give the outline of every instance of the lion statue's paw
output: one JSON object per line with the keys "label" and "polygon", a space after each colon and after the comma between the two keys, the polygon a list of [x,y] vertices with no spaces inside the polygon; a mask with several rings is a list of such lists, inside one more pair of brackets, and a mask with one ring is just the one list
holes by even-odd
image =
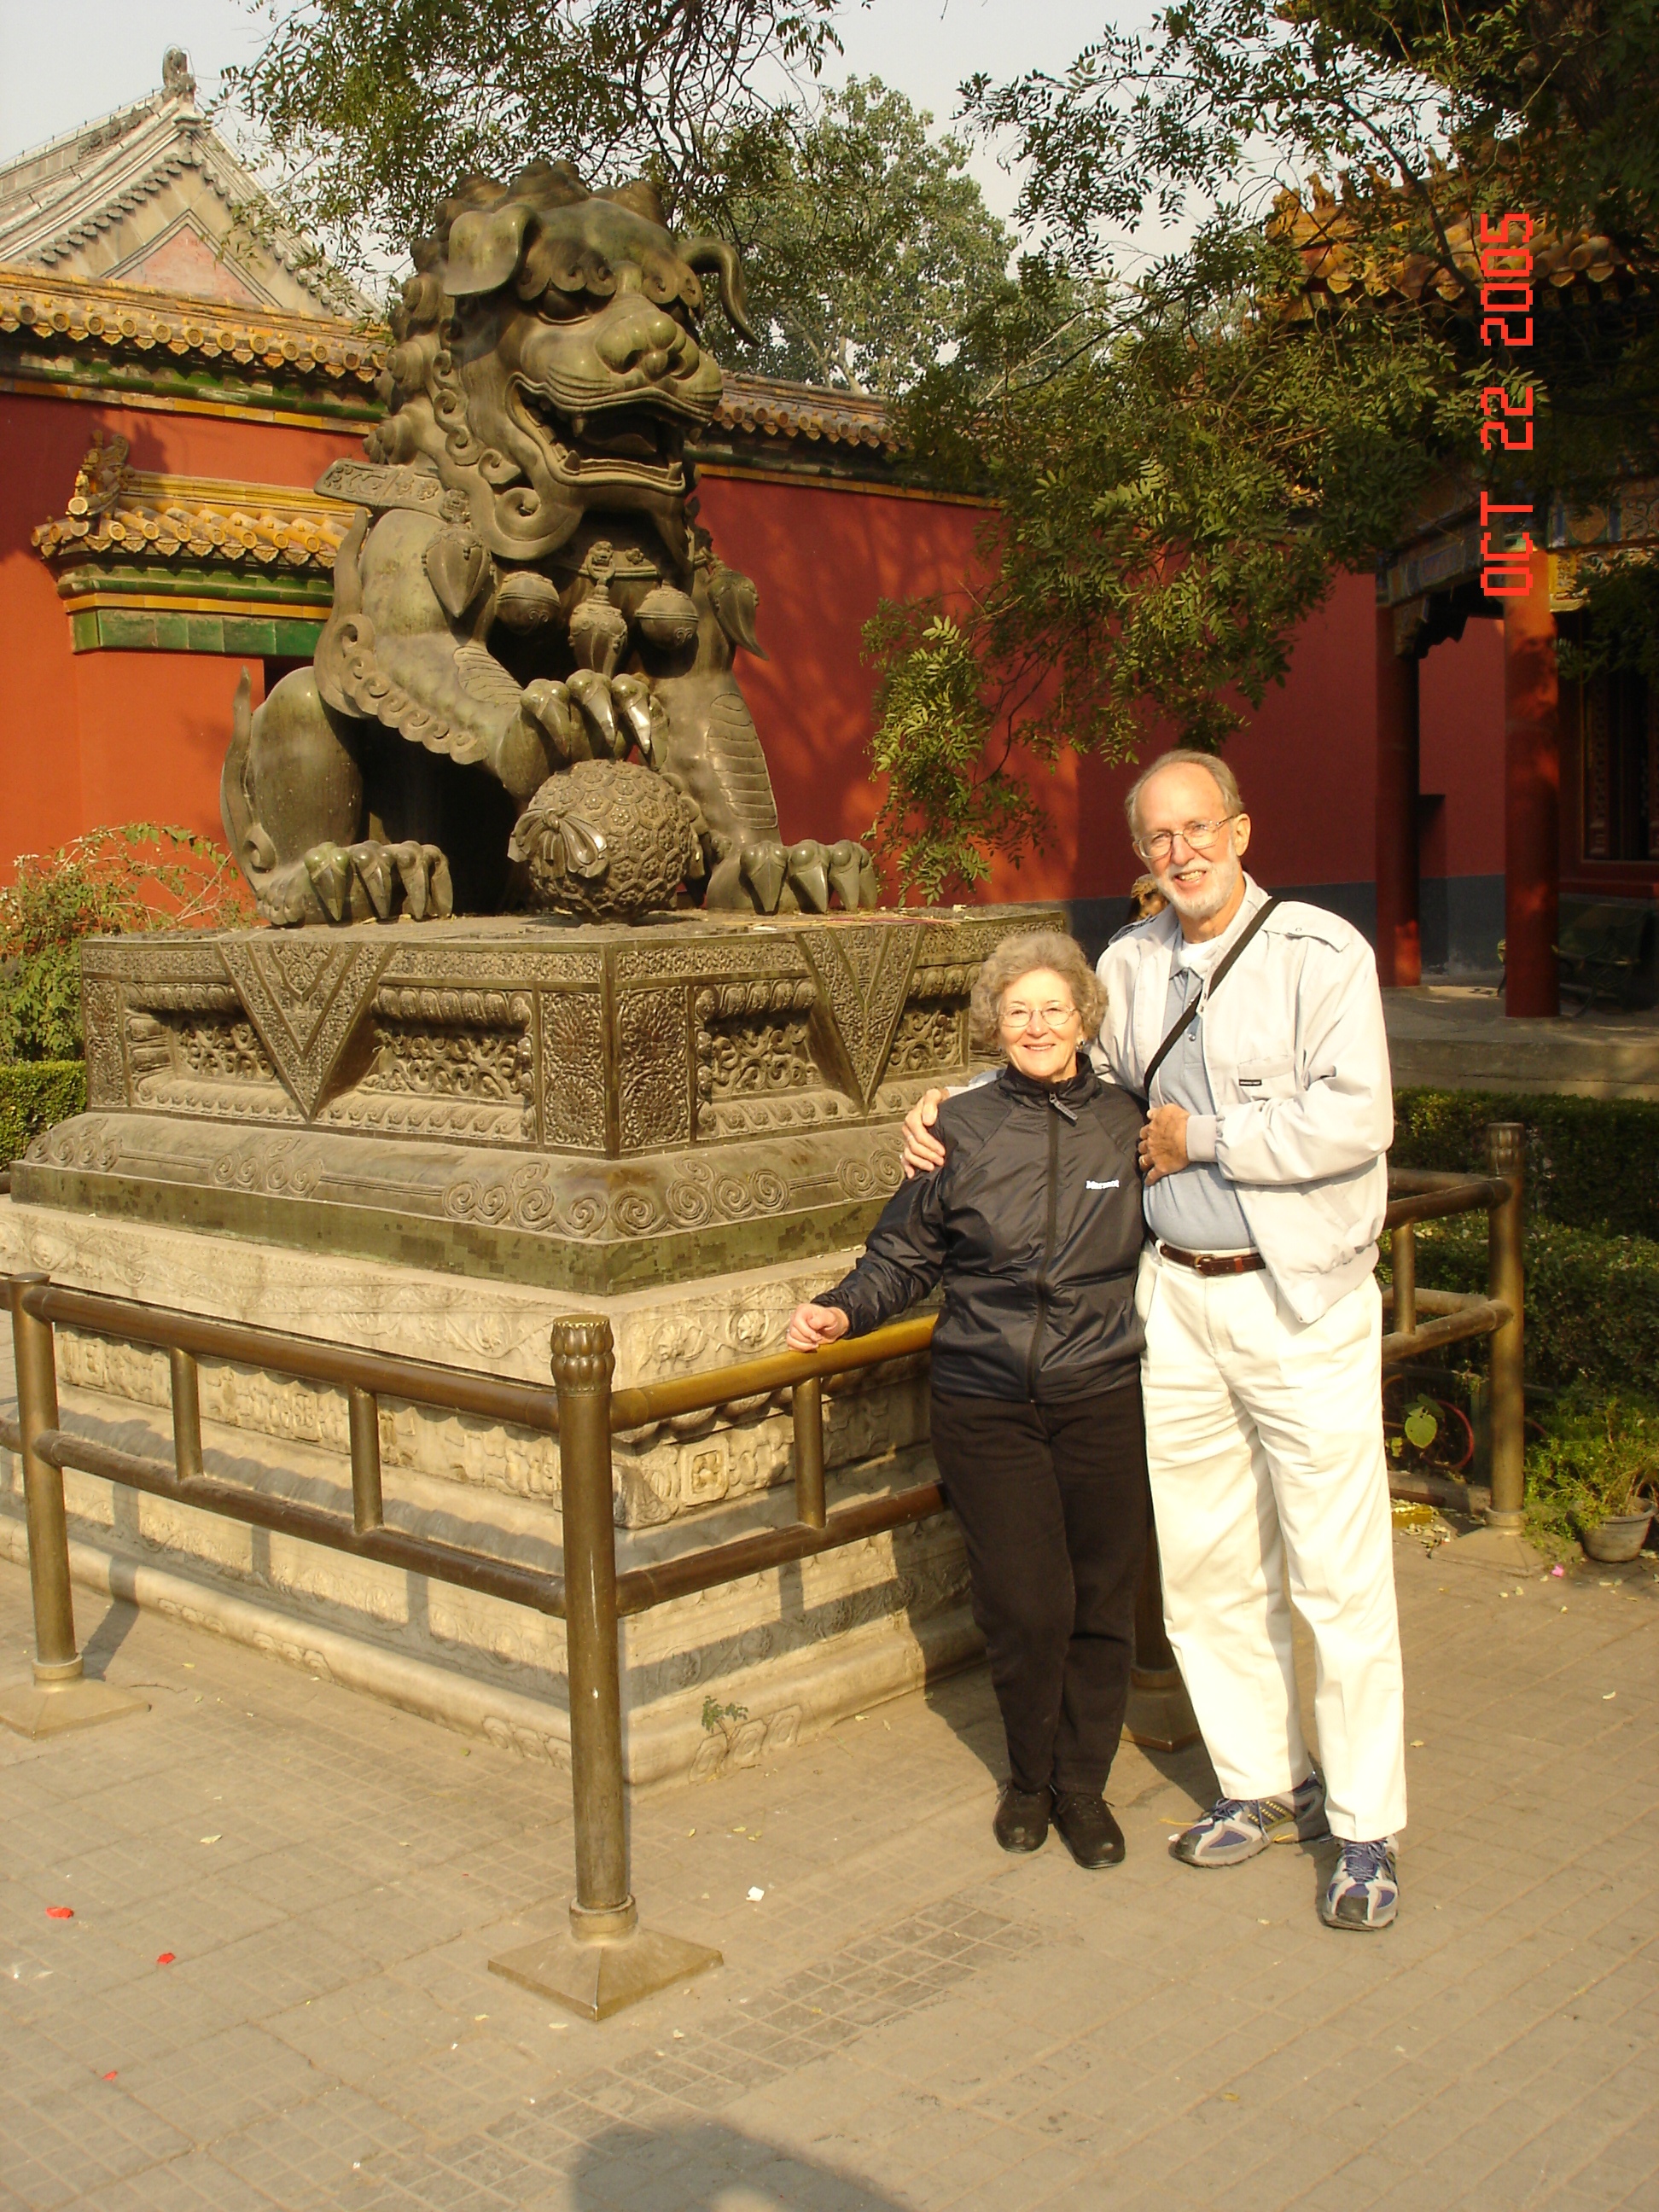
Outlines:
{"label": "lion statue's paw", "polygon": [[795,912],[827,913],[834,902],[848,912],[876,906],[878,890],[873,865],[866,850],[854,840],[841,840],[828,847],[811,838],[787,847],[778,840],[763,839],[747,843],[719,861],[710,877],[705,904],[711,908],[750,910],[767,914]]}
{"label": "lion statue's paw", "polygon": [[341,924],[372,920],[387,922],[401,914],[414,921],[447,918],[453,909],[449,863],[439,847],[410,841],[393,842],[369,840],[346,846],[324,842],[313,848],[298,860],[260,876],[256,882],[258,912],[275,927],[295,927],[320,922]]}

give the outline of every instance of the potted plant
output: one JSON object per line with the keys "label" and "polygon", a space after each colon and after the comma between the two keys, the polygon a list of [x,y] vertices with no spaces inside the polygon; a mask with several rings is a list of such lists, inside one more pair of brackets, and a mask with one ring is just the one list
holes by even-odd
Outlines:
{"label": "potted plant", "polygon": [[1655,1492],[1659,1486],[1659,1406],[1621,1392],[1596,1392],[1580,1383],[1564,1392],[1541,1417],[1539,1437],[1528,1445],[1526,1460],[1527,1532],[1541,1549],[1559,1557],[1578,1540],[1590,1558],[1605,1562],[1634,1559],[1643,1547],[1656,1509]]}

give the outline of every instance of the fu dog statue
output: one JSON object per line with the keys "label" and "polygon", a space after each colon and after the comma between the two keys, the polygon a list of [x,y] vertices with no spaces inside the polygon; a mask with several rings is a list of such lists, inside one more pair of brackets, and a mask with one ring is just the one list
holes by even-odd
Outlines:
{"label": "fu dog statue", "polygon": [[[654,847],[687,863],[647,900],[665,905],[697,886],[706,906],[764,912],[874,905],[874,869],[857,843],[782,845],[767,763],[732,665],[738,647],[756,653],[754,585],[721,563],[694,517],[685,443],[714,413],[721,371],[702,340],[707,271],[733,325],[749,335],[737,258],[724,240],[673,237],[648,182],[591,193],[568,164],[532,164],[508,185],[474,179],[442,205],[434,236],[416,242],[380,386],[389,413],[365,442],[368,463],[334,463],[317,488],[362,509],[337,558],[334,604],[310,670],[290,672],[251,715],[245,676],[221,789],[226,830],[267,920],[280,925],[432,916],[562,902],[565,855],[584,854],[578,912],[603,915],[607,855],[639,796],[585,823],[574,792],[539,793],[580,762],[655,770],[684,825],[658,823]],[[533,866],[542,824],[559,841],[551,866]],[[637,866],[621,908],[640,910]]]}

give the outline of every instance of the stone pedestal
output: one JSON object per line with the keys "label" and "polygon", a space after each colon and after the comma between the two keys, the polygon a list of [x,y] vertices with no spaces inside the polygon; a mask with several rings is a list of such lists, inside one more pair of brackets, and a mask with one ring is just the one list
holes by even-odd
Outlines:
{"label": "stone pedestal", "polygon": [[[696,1373],[781,1348],[789,1311],[842,1273],[899,1172],[897,1121],[922,1087],[968,1073],[967,996],[980,959],[1002,935],[1054,919],[1031,908],[795,919],[771,925],[694,918],[635,930],[519,921],[138,939],[89,945],[85,959],[90,1110],[36,1142],[0,1209],[0,1265],[137,1299],[546,1383],[554,1315],[602,1310],[615,1330],[617,1387]],[[246,1638],[434,1717],[557,1759],[568,1754],[562,1626],[519,1609],[71,1474],[66,1478],[77,1575]],[[750,1763],[975,1650],[960,1539],[946,1516],[659,1608],[623,1625],[625,1769],[635,1785]],[[616,1439],[616,1524],[622,1570],[793,1518],[789,1411],[785,1396],[740,1401]],[[531,1565],[562,1564],[557,1442],[385,1399],[380,1411],[387,1521]],[[350,1515],[348,1412],[343,1394],[225,1363],[203,1362],[199,1384],[209,1471]],[[926,1372],[917,1364],[830,1383],[824,1401],[831,1504],[928,1480]],[[112,1443],[169,1458],[167,1357],[59,1330],[58,1370],[66,1415]],[[22,1533],[15,1464],[0,1507],[14,1553]]]}

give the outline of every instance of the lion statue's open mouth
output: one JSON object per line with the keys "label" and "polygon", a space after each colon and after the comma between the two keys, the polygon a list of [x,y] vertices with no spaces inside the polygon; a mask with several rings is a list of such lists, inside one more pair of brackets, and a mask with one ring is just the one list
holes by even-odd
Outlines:
{"label": "lion statue's open mouth", "polygon": [[552,394],[515,379],[510,386],[511,405],[532,434],[544,438],[552,470],[567,485],[599,486],[612,481],[649,483],[683,497],[688,488],[684,458],[688,421],[672,411],[655,395],[565,406]]}
{"label": "lion statue's open mouth", "polygon": [[[707,271],[732,324],[749,335],[736,254],[721,239],[675,237],[647,181],[592,193],[568,164],[533,163],[507,185],[475,178],[443,204],[434,234],[416,243],[380,387],[388,414],[365,441],[369,465],[336,462],[319,486],[362,510],[337,559],[334,605],[311,669],[286,677],[257,713],[242,705],[222,787],[226,827],[268,919],[283,924],[499,909],[532,896],[590,915],[633,914],[647,894],[763,910],[874,903],[874,872],[854,842],[781,843],[766,760],[732,665],[738,648],[756,652],[754,586],[724,567],[692,519],[687,445],[719,405],[721,371],[702,341]],[[658,824],[661,852],[689,854],[678,887],[630,865],[617,842],[648,818],[637,779],[649,771],[678,793]],[[582,808],[558,784],[584,766]]]}

